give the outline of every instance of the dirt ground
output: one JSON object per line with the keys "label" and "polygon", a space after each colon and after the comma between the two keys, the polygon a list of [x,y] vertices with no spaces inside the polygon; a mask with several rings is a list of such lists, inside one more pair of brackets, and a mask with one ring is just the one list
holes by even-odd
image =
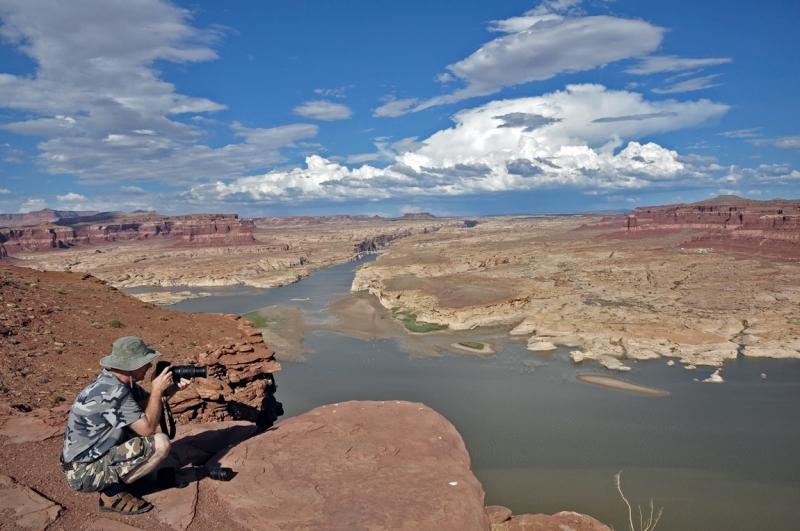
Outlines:
{"label": "dirt ground", "polygon": [[[27,410],[41,411],[54,406],[68,406],[100,370],[99,359],[109,354],[114,340],[125,335],[138,335],[163,354],[163,358],[174,363],[188,363],[210,343],[223,343],[238,336],[236,322],[218,315],[175,312],[155,307],[108,286],[94,277],[78,273],[43,272],[10,266],[0,268],[0,428],[8,417]],[[78,530],[99,524],[98,530],[109,526],[102,518],[148,530],[167,531],[172,529],[150,514],[124,517],[98,512],[98,494],[75,493],[68,488],[58,464],[63,438],[59,435],[43,441],[20,444],[4,444],[5,437],[0,436],[0,475],[7,475],[63,507],[59,517],[48,529]],[[201,482],[196,516],[188,531],[207,531],[219,529],[241,530],[227,516]],[[0,509],[0,529],[12,531],[31,529],[15,526],[14,511]]]}

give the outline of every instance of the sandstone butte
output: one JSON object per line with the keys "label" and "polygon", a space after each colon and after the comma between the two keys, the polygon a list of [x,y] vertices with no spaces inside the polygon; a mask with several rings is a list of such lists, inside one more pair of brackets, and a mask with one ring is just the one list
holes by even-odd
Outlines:
{"label": "sandstone butte", "polygon": [[[591,517],[570,512],[515,516],[501,506],[484,507],[484,491],[470,469],[470,459],[459,433],[445,418],[422,404],[390,401],[332,404],[275,424],[282,408],[275,398],[275,379],[280,367],[259,331],[237,316],[174,312],[142,302],[85,273],[48,272],[10,266],[0,269],[0,525],[5,530],[156,530],[322,530],[383,529],[512,531],[519,530],[610,530]],[[179,425],[172,452],[163,465],[179,468],[178,477],[189,485],[161,491],[153,479],[137,484],[137,493],[157,506],[148,514],[126,517],[98,512],[97,495],[70,492],[58,466],[66,415],[73,398],[99,371],[98,361],[120,335],[140,335],[173,363],[207,363],[211,374],[171,400]],[[203,465],[232,467],[237,475],[227,483],[208,478]]]}

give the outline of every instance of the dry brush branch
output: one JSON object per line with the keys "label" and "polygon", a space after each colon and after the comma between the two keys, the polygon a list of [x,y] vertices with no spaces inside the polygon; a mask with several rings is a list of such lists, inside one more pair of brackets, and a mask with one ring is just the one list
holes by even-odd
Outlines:
{"label": "dry brush branch", "polygon": [[[653,500],[651,497],[650,504],[650,511],[649,516],[645,521],[640,505],[637,505],[640,517],[640,522],[639,531],[653,531],[661,517],[663,511],[663,507],[659,509],[658,513],[655,516],[655,521],[653,521],[655,511],[654,510]],[[637,531],[634,525],[633,520],[632,507],[625,497],[621,488],[621,471],[615,475],[615,483],[619,493],[628,508],[630,531]]]}

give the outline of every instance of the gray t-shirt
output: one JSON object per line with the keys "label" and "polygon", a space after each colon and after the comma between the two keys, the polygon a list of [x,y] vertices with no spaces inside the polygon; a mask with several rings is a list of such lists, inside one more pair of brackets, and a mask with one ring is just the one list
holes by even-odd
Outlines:
{"label": "gray t-shirt", "polygon": [[105,368],[93,382],[80,393],[71,407],[65,433],[62,457],[65,463],[76,462],[94,462],[114,447],[129,439],[126,427],[144,416],[144,412],[136,402],[147,397],[147,392],[135,383],[132,390]]}

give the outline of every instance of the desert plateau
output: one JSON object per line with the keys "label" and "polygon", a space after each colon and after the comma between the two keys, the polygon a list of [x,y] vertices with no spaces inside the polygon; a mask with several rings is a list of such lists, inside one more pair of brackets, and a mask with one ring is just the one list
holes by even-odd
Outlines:
{"label": "desert plateau", "polygon": [[[379,259],[358,269],[351,291],[369,291],[383,307],[404,318],[456,330],[498,326],[509,327],[509,335],[525,337],[531,351],[548,351],[560,346],[573,348],[574,362],[592,361],[617,371],[630,371],[630,362],[658,358],[673,358],[689,370],[701,365],[719,367],[740,354],[751,357],[800,358],[800,276],[800,201],[751,201],[732,196],[723,196],[696,204],[643,208],[618,216],[496,216],[468,220],[417,215],[395,220],[350,216],[240,219],[236,216],[201,215],[172,218],[145,213],[78,216],[26,228],[0,229],[0,243],[9,263],[41,270],[87,272],[120,289],[148,286],[212,287],[241,285],[264,288],[288,284],[306,277],[311,271],[354,260],[367,253],[381,253]],[[143,301],[167,304],[206,294],[183,291],[163,293],[136,293]]]}

